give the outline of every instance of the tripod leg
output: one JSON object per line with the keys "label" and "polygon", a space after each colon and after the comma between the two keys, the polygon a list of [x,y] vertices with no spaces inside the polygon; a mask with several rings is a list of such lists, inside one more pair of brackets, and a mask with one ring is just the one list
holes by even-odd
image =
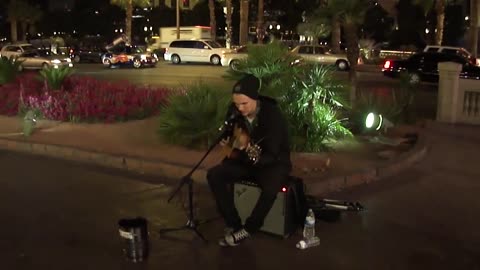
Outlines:
{"label": "tripod leg", "polygon": [[186,182],[188,183],[188,199],[189,213],[188,215],[189,217],[186,224],[184,226],[177,228],[162,229],[158,232],[161,234],[167,232],[177,231],[187,229],[194,231],[197,235],[198,236],[206,243],[208,242],[204,236],[198,231],[197,227],[197,223],[196,223],[194,218],[193,193],[193,180],[189,178]]}

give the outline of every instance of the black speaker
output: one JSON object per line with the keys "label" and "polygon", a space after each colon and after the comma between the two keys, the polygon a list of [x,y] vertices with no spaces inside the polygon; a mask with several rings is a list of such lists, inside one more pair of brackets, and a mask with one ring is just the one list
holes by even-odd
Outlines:
{"label": "black speaker", "polygon": [[[264,220],[264,224],[260,229],[260,231],[268,233],[286,238],[295,232],[298,226],[299,209],[299,196],[302,196],[303,192],[303,183],[297,178],[290,178],[288,184],[281,188],[278,193],[275,201],[271,209]],[[254,182],[243,181],[234,184],[234,202],[243,224],[250,215],[260,195],[261,191],[259,187]]]}

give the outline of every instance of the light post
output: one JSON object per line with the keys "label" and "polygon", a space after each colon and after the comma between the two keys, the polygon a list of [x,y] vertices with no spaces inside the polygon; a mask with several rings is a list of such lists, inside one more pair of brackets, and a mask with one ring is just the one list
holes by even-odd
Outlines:
{"label": "light post", "polygon": [[176,28],[177,35],[177,39],[180,39],[180,6],[179,1],[181,0],[176,0],[176,24],[177,30]]}

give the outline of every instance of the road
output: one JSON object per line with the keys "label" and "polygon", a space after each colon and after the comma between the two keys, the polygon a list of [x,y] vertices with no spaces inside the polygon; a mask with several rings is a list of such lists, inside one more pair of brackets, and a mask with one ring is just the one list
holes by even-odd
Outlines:
{"label": "road", "polygon": [[[0,151],[1,176],[0,181],[0,222],[2,226],[0,233],[0,269],[29,269],[69,270],[103,269],[279,269],[384,269],[401,270],[448,269],[471,270],[480,269],[480,234],[478,230],[480,206],[478,199],[480,175],[472,156],[476,155],[479,141],[477,135],[467,137],[461,133],[462,127],[428,133],[431,150],[425,160],[397,176],[338,194],[332,194],[330,198],[360,201],[367,209],[360,213],[344,213],[339,221],[333,222],[317,221],[316,230],[321,240],[321,246],[302,251],[295,248],[295,244],[300,238],[300,230],[288,240],[260,233],[237,248],[220,248],[214,241],[224,230],[221,222],[218,218],[198,228],[211,243],[205,244],[190,231],[159,235],[159,229],[181,225],[187,220],[181,208],[185,201],[185,185],[170,204],[165,202],[172,189],[162,184],[162,180],[47,158],[23,155]],[[117,223],[120,218],[143,216],[149,221],[151,252],[145,263],[136,265],[126,261],[121,251],[124,246],[119,237]],[[206,188],[197,184],[195,190],[196,218],[217,218],[211,196]],[[456,138],[464,138],[454,144],[448,143]],[[477,128],[470,135],[480,132]]]}

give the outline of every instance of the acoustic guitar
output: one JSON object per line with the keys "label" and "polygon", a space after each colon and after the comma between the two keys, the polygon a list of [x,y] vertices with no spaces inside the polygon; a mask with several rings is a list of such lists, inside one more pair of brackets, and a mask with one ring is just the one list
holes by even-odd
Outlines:
{"label": "acoustic guitar", "polygon": [[226,144],[223,145],[223,151],[226,157],[233,159],[239,158],[242,154],[242,151],[246,153],[248,158],[253,164],[257,163],[261,154],[261,147],[257,144],[252,141],[248,132],[247,128],[237,122],[234,124],[232,132],[230,137]]}

